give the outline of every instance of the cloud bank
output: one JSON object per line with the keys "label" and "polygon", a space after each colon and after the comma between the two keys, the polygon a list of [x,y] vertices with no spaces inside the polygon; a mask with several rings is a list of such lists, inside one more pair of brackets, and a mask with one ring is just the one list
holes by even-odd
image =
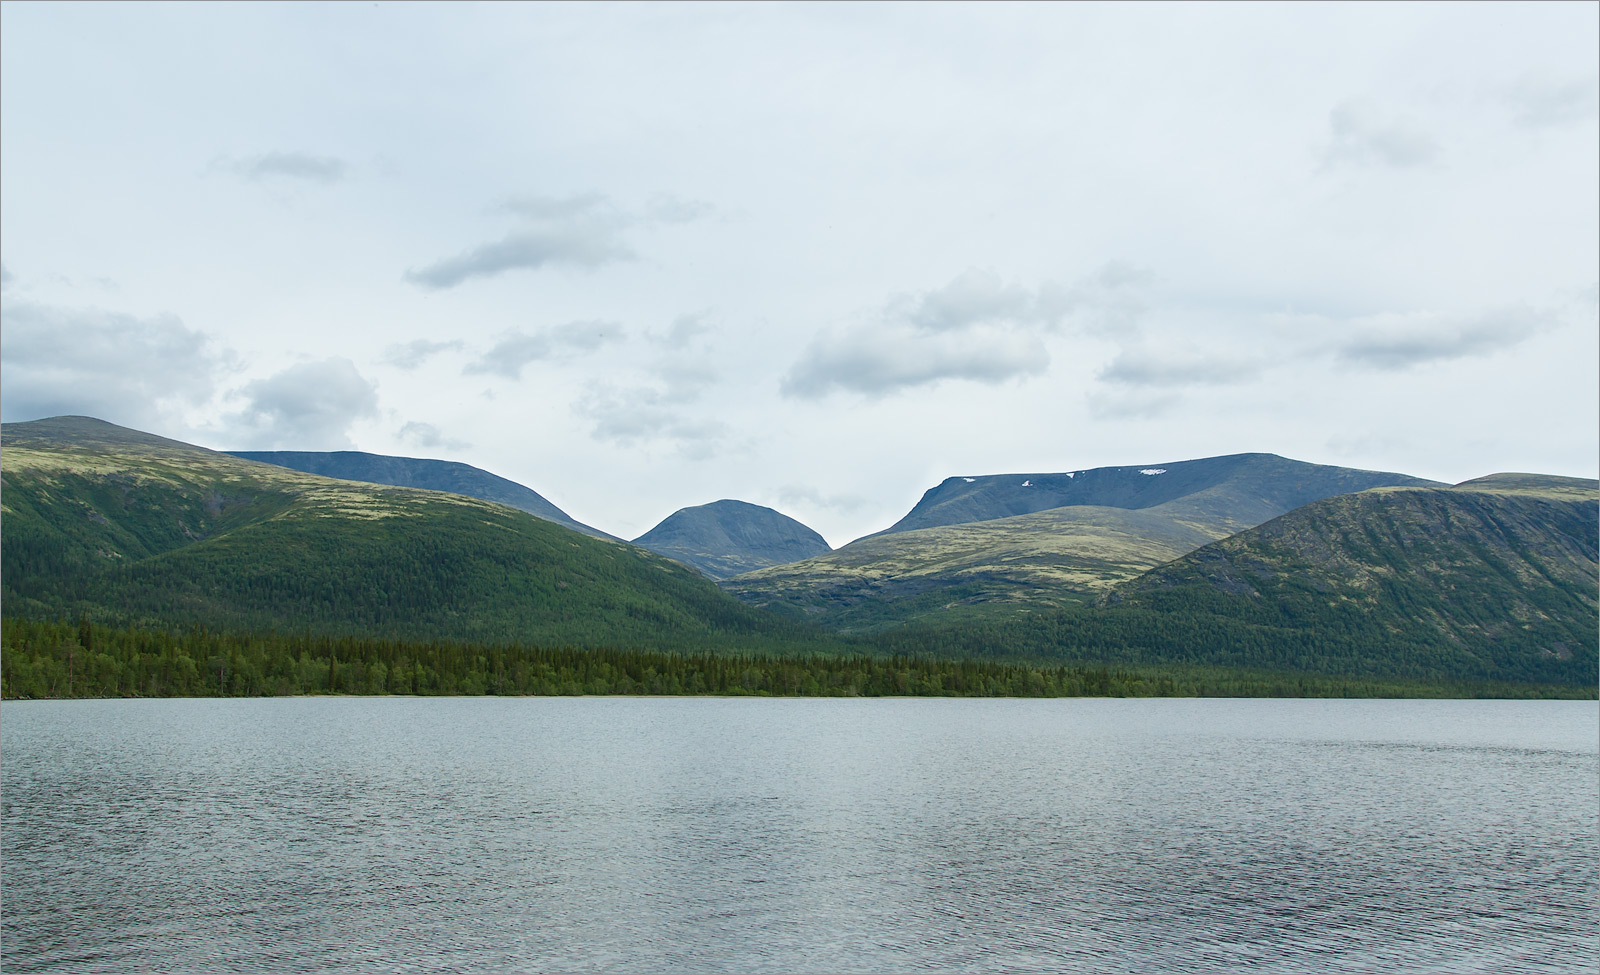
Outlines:
{"label": "cloud bank", "polygon": [[491,374],[518,381],[524,367],[533,362],[577,354],[593,352],[605,345],[622,341],[625,332],[618,322],[596,321],[576,321],[531,332],[519,329],[504,332],[487,352],[467,364],[463,370],[464,374]]}
{"label": "cloud bank", "polygon": [[178,317],[167,315],[144,318],[96,309],[68,308],[10,299],[0,309],[0,373],[0,408],[6,420],[25,420],[64,414],[89,415],[142,429],[158,428],[170,422],[167,415],[206,403],[213,397],[218,379],[233,368],[232,356],[204,332],[186,327]]}

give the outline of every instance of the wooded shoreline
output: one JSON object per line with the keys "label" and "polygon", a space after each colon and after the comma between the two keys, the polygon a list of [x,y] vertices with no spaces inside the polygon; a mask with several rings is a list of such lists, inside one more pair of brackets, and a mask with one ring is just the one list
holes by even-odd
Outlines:
{"label": "wooded shoreline", "polygon": [[1058,665],[945,659],[872,653],[746,654],[417,642],[310,634],[218,633],[196,626],[186,631],[104,627],[89,621],[0,620],[0,697],[8,700],[143,697],[250,697],[303,695],[544,696],[595,695],[1061,697],[1598,698],[1596,687],[1480,681],[1427,682],[1188,666],[1130,667],[1079,663]]}

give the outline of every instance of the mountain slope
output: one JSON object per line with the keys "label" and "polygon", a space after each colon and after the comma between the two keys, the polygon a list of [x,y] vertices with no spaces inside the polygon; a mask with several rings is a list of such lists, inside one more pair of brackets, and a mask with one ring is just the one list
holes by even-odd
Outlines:
{"label": "mountain slope", "polygon": [[1205,546],[1116,589],[1101,604],[976,621],[908,625],[881,633],[873,642],[886,651],[956,657],[1223,668],[1452,683],[1505,682],[1526,686],[1560,685],[1593,691],[1600,674],[1600,601],[1597,597],[1597,554],[1600,550],[1600,487],[1597,482],[1535,475],[1496,475],[1446,488],[1379,489],[1316,501],[1257,527]]}
{"label": "mountain slope", "polygon": [[0,472],[3,482],[3,598],[7,616],[87,616],[112,624],[286,630],[379,637],[580,645],[742,648],[803,632],[727,597],[698,575],[653,553],[617,542],[591,538],[506,506],[460,495],[329,479],[154,437],[85,417],[4,425]]}
{"label": "mountain slope", "polygon": [[[972,612],[971,608],[1023,602],[1037,607],[1079,604],[1183,554],[1322,497],[1382,485],[1434,483],[1403,475],[1314,465],[1265,454],[1245,454],[1142,468],[1107,468],[1057,475],[1003,475],[949,479],[925,494],[916,508],[887,531],[857,540],[829,554],[740,576],[723,583],[726,590],[755,605],[799,613],[846,628],[873,628],[919,618]],[[1027,513],[998,516],[1021,508]]]}
{"label": "mountain slope", "polygon": [[229,451],[233,456],[331,478],[447,492],[498,502],[595,537],[613,538],[606,533],[577,521],[536,492],[518,483],[463,463],[373,454],[353,451],[314,452],[302,451]]}
{"label": "mountain slope", "polygon": [[831,550],[822,536],[803,524],[772,509],[736,500],[722,500],[708,504],[681,509],[632,542],[697,569],[716,580],[774,565],[800,560]]}
{"label": "mountain slope", "polygon": [[1184,609],[1265,626],[1326,631],[1364,631],[1464,655],[1485,671],[1514,674],[1575,669],[1593,679],[1600,631],[1600,484],[1579,479],[1520,474],[1492,476],[1441,489],[1380,489],[1315,502],[1258,527],[1197,550],[1117,590],[1113,600],[1129,608]]}
{"label": "mountain slope", "polygon": [[1366,471],[1300,462],[1270,454],[1248,453],[1144,466],[1111,467],[1052,474],[1007,474],[949,478],[926,493],[906,516],[880,534],[997,519],[1062,507],[1082,505],[1139,510],[1186,498],[1213,523],[1238,529],[1254,525],[1313,500],[1380,486],[1421,485],[1435,483],[1401,474]]}

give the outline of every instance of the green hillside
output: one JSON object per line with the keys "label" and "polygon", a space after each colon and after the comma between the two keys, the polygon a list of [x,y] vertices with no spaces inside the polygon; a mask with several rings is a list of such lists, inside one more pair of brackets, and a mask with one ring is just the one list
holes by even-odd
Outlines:
{"label": "green hillside", "polygon": [[228,451],[234,456],[337,479],[447,492],[501,503],[590,536],[615,539],[611,535],[577,521],[538,493],[523,485],[464,463],[347,451]]}
{"label": "green hillside", "polygon": [[3,601],[7,616],[87,618],[114,625],[200,625],[240,631],[297,630],[378,637],[576,645],[745,648],[811,637],[811,632],[740,603],[674,562],[633,546],[589,537],[502,505],[451,494],[333,480],[154,437],[84,417],[4,425],[0,469],[3,480]]}
{"label": "green hillside", "polygon": [[1600,636],[1597,553],[1600,548],[1600,493],[1595,482],[1533,475],[1496,475],[1449,489],[1378,489],[1314,502],[1255,528],[1208,545],[1117,588],[1100,605],[978,623],[914,626],[883,633],[875,642],[889,652],[919,645],[925,652],[985,658],[1219,666],[1405,679],[1509,681],[1595,687]]}
{"label": "green hillside", "polygon": [[1309,464],[1267,454],[1241,454],[1146,468],[1105,468],[1055,475],[995,475],[982,478],[952,478],[926,493],[915,509],[891,529],[850,543],[831,553],[734,577],[722,586],[747,602],[847,630],[867,632],[903,623],[998,617],[1022,609],[1036,610],[1081,605],[1159,565],[1316,499],[1382,485],[1433,484],[1410,476]]}

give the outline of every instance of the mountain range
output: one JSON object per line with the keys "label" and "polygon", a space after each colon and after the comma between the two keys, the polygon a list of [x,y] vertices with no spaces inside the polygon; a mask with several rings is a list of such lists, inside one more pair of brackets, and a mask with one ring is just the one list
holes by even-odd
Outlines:
{"label": "mountain range", "polygon": [[84,417],[61,417],[0,427],[3,525],[0,584],[6,615],[86,617],[113,624],[316,632],[397,638],[589,646],[750,647],[777,640],[806,640],[806,633],[724,594],[699,574],[645,549],[572,530],[503,504],[451,493],[333,479],[156,437]]}
{"label": "mountain range", "polygon": [[1101,468],[1071,472],[952,477],[926,492],[916,506],[893,526],[824,555],[739,576],[725,583],[725,588],[752,604],[803,614],[840,626],[872,628],[1000,604],[1081,605],[1165,562],[1319,499],[1377,487],[1437,484],[1407,475],[1318,465],[1257,453],[1130,467]]}
{"label": "mountain range", "polygon": [[1499,474],[1452,486],[1400,474],[1350,470],[1255,454],[1056,473],[955,476],[934,487],[895,525],[831,552],[818,534],[774,510],[729,499],[678,511],[630,545],[575,522],[532,490],[466,465],[355,453],[226,454],[76,416],[0,427],[5,615],[86,618],[107,624],[359,635],[364,637],[747,652],[907,653],[924,656],[1253,668],[1287,672],[1594,685],[1600,628],[1596,565],[1600,534],[1600,483],[1534,474]]}

